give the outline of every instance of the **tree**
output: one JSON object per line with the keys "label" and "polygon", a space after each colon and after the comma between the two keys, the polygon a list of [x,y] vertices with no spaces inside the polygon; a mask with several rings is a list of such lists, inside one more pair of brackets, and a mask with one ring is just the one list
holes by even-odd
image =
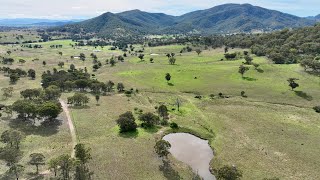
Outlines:
{"label": "tree", "polygon": [[42,62],[43,66],[46,66],[47,62],[46,64],[46,61],[44,61]]}
{"label": "tree", "polygon": [[64,65],[64,62],[60,61],[58,64],[58,65],[61,69]]}
{"label": "tree", "polygon": [[45,165],[45,156],[43,154],[39,153],[34,153],[30,155],[30,162],[29,160],[28,164],[36,166],[36,174],[40,173],[39,172],[39,166],[41,165]]}
{"label": "tree", "polygon": [[110,60],[110,62],[111,66],[115,66],[116,62],[113,58]]}
{"label": "tree", "polygon": [[70,69],[72,72],[75,71],[76,68],[74,64],[71,64],[70,67]]}
{"label": "tree", "polygon": [[196,52],[198,55],[198,56],[203,52],[199,49],[197,49]]}
{"label": "tree", "polygon": [[41,117],[44,117],[49,119],[50,120],[57,118],[60,113],[62,112],[62,108],[60,103],[50,102],[52,101],[48,101],[40,105],[39,109],[38,107],[38,112]]}
{"label": "tree", "polygon": [[84,146],[86,145],[82,144],[77,144],[74,149],[75,151],[75,155],[76,159],[78,159],[82,164],[86,164],[88,161],[92,159],[90,152],[91,152],[91,149]]}
{"label": "tree", "polygon": [[168,73],[166,73],[165,79],[166,79],[168,83],[171,79],[171,75]]}
{"label": "tree", "polygon": [[61,56],[60,57],[64,54],[61,52],[57,53]]}
{"label": "tree", "polygon": [[16,180],[19,180],[20,175],[22,174],[25,168],[23,168],[25,167],[19,164],[12,164],[14,165],[10,166],[9,173],[13,173],[16,177]]}
{"label": "tree", "polygon": [[48,163],[49,169],[54,171],[54,174],[56,178],[59,164],[59,158],[55,158],[51,159]]}
{"label": "tree", "polygon": [[214,169],[215,175],[217,179],[218,180],[239,180],[242,176],[242,172],[235,167],[233,166],[224,166],[218,169]]}
{"label": "tree", "polygon": [[169,63],[172,65],[174,65],[176,61],[176,58],[174,57],[170,57],[169,59]]}
{"label": "tree", "polygon": [[164,119],[166,119],[168,116],[168,110],[166,106],[162,104],[162,106],[161,104],[158,108],[158,112],[159,116],[163,118]]}
{"label": "tree", "polygon": [[13,53],[9,50],[8,49],[7,53],[10,57],[10,54]]}
{"label": "tree", "polygon": [[141,54],[137,57],[142,61],[143,61],[144,57],[144,54]]}
{"label": "tree", "polygon": [[159,140],[154,147],[155,151],[158,155],[159,157],[164,158],[165,158],[170,154],[169,149],[171,148],[171,144],[167,141],[163,140]]}
{"label": "tree", "polygon": [[50,85],[50,86],[44,89],[44,93],[42,94],[42,98],[45,100],[57,100],[59,97],[60,99],[61,93],[60,88],[54,85]]}
{"label": "tree", "polygon": [[21,63],[21,65],[25,63],[27,61],[23,59],[19,59],[19,63]]}
{"label": "tree", "polygon": [[8,130],[4,131],[1,135],[1,139],[0,137],[1,142],[8,144],[11,147],[13,147],[17,149],[17,151],[20,147],[21,140],[22,141],[25,137],[25,136],[22,132],[14,130]]}
{"label": "tree", "polygon": [[123,92],[124,91],[124,87],[123,83],[118,83],[117,85],[117,89],[119,92]]}
{"label": "tree", "polygon": [[20,150],[13,147],[8,146],[4,146],[6,147],[0,148],[0,159],[6,162],[6,165],[11,166],[17,163],[18,163],[22,156],[22,152]]}
{"label": "tree", "polygon": [[84,62],[86,58],[85,54],[84,53],[80,53],[80,57],[79,55],[80,60]]}
{"label": "tree", "polygon": [[224,48],[224,52],[227,53],[229,49],[227,46]]}
{"label": "tree", "polygon": [[243,66],[245,65],[240,65],[238,73],[239,72],[242,76],[243,79],[245,73],[249,70],[249,67]]}
{"label": "tree", "polygon": [[28,72],[28,77],[30,77],[33,81],[36,77],[36,71],[33,69],[29,69]]}
{"label": "tree", "polygon": [[160,120],[158,116],[157,116],[152,113],[148,112],[149,113],[141,114],[139,117],[139,119],[143,122],[142,126],[149,127],[153,127],[155,125],[159,124]]}
{"label": "tree", "polygon": [[70,179],[70,172],[74,166],[75,165],[75,161],[74,159],[69,156],[71,155],[62,155],[58,157],[59,166],[61,170],[61,174],[63,179],[68,180],[66,179]]}
{"label": "tree", "polygon": [[1,91],[3,92],[3,96],[5,97],[6,100],[8,97],[11,97],[13,92],[13,87],[9,87],[7,88],[2,88]]}
{"label": "tree", "polygon": [[251,56],[247,55],[245,57],[245,62],[246,60],[245,64],[249,65],[253,64],[252,63],[253,58]]}
{"label": "tree", "polygon": [[291,86],[292,92],[295,88],[299,87],[299,84],[294,81],[298,80],[300,79],[294,78],[290,78],[287,80],[289,83],[290,88]]}
{"label": "tree", "polygon": [[42,91],[41,89],[28,89],[21,91],[20,94],[24,99],[28,99],[30,100],[35,99],[39,97]]}
{"label": "tree", "polygon": [[137,127],[137,125],[135,121],[135,119],[132,113],[133,112],[127,112],[123,114],[119,116],[119,117],[116,121],[120,129],[120,133],[132,131],[135,131]]}
{"label": "tree", "polygon": [[95,98],[98,105],[100,99],[100,95],[96,95]]}
{"label": "tree", "polygon": [[10,75],[9,79],[10,77],[10,82],[11,84],[15,84],[20,78],[20,77],[17,73],[14,73],[10,74]]}

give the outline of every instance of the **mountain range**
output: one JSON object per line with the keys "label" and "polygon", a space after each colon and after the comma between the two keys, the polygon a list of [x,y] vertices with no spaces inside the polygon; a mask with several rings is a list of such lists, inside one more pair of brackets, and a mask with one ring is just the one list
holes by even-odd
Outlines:
{"label": "mountain range", "polygon": [[316,16],[311,16],[307,17],[307,19],[314,20],[318,22],[320,22],[320,14]]}
{"label": "mountain range", "polygon": [[114,13],[108,12],[94,18],[82,21],[78,20],[63,21],[59,20],[31,19],[5,20],[0,20],[0,25],[8,25],[31,26],[59,26],[50,29],[66,32],[79,33],[94,33],[100,36],[116,36],[133,35],[156,34],[174,34],[187,33],[210,34],[222,34],[246,32],[254,32],[269,31],[287,28],[294,28],[313,25],[320,19],[320,15],[313,17],[304,18],[248,4],[224,4],[208,9],[195,11],[179,16],[173,16],[162,13],[151,13],[138,10],[133,10],[120,13]]}
{"label": "mountain range", "polygon": [[140,34],[166,34],[189,33],[209,34],[222,33],[236,33],[243,32],[266,31],[276,30],[286,28],[292,28],[315,25],[315,20],[313,19],[303,18],[273,10],[266,9],[261,7],[255,6],[248,4],[224,4],[208,9],[191,12],[180,16],[173,16],[160,13],[150,13],[137,10],[128,11],[116,14],[108,12],[94,18],[77,23],[67,25],[57,28],[59,30],[76,33],[84,32],[87,33],[95,33],[101,36],[106,36]]}

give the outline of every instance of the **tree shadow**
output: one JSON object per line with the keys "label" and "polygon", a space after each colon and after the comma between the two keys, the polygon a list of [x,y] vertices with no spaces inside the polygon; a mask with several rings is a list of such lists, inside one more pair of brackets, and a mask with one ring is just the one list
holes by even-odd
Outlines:
{"label": "tree shadow", "polygon": [[59,130],[59,126],[63,125],[62,124],[62,120],[56,119],[50,121],[48,120],[42,122],[38,125],[34,125],[31,121],[22,121],[22,120],[17,118],[10,121],[9,124],[10,128],[16,129],[22,132],[27,135],[38,135],[46,137],[56,134]]}
{"label": "tree shadow", "polygon": [[243,80],[252,81],[257,81],[257,79],[256,78],[246,77],[242,77]]}
{"label": "tree shadow", "polygon": [[44,180],[45,179],[44,175],[40,174],[32,173],[31,172],[26,174],[29,176],[28,180]]}
{"label": "tree shadow", "polygon": [[164,159],[162,160],[163,164],[159,166],[159,170],[162,172],[166,179],[171,180],[180,180],[181,178],[178,172],[172,168],[172,167],[169,160],[166,160]]}
{"label": "tree shadow", "polygon": [[259,68],[255,70],[257,70],[257,72],[262,73],[264,73],[264,70]]}
{"label": "tree shadow", "polygon": [[136,131],[125,132],[121,132],[123,133],[119,132],[119,136],[123,138],[131,138],[131,139],[133,138],[137,138],[139,134],[138,130],[134,130]]}
{"label": "tree shadow", "polygon": [[73,109],[90,109],[90,106],[86,105],[87,106],[68,106],[68,108]]}
{"label": "tree shadow", "polygon": [[161,130],[161,127],[155,126],[151,127],[147,127],[143,128],[147,133],[153,134],[158,132],[159,130],[160,128]]}
{"label": "tree shadow", "polygon": [[0,175],[0,180],[16,179],[16,178],[12,173],[8,173],[8,171]]}
{"label": "tree shadow", "polygon": [[309,101],[312,101],[313,99],[313,97],[302,91],[294,91],[296,95]]}
{"label": "tree shadow", "polygon": [[168,83],[169,86],[174,86],[174,84],[172,83]]}

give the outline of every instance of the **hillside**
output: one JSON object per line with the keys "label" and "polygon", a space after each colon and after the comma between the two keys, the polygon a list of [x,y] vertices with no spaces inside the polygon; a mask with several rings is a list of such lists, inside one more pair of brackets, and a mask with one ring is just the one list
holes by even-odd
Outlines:
{"label": "hillside", "polygon": [[229,33],[260,31],[267,31],[286,28],[292,28],[313,25],[315,21],[271,10],[248,4],[226,4],[207,9],[188,13],[181,16],[172,16],[161,13],[150,13],[136,10],[115,14],[109,12],[92,19],[87,20],[79,23],[63,26],[57,29],[69,32],[78,33],[82,32],[87,33],[96,33],[101,36],[132,34],[136,35],[147,34],[171,34],[195,32],[202,34]]}

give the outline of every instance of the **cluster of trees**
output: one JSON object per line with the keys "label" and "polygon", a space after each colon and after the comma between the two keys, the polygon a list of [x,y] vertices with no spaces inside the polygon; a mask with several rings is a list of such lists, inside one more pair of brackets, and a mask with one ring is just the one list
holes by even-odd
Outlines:
{"label": "cluster of trees", "polygon": [[21,45],[21,47],[25,48],[29,48],[40,49],[44,47],[42,45],[34,44],[25,44]]}
{"label": "cluster of trees", "polygon": [[49,168],[49,169],[53,171],[56,178],[63,179],[71,179],[84,180],[88,180],[92,179],[93,173],[89,168],[88,163],[92,158],[91,153],[91,148],[86,147],[84,144],[77,144],[74,148],[75,152],[75,156],[74,158],[69,155],[65,154],[64,154],[52,159],[48,162]]}
{"label": "cluster of trees", "polygon": [[[65,91],[79,90],[83,92],[88,91],[96,95],[97,94],[106,94],[114,91],[115,82],[109,81],[106,83],[101,82],[95,79],[91,79],[90,74],[86,71],[86,67],[83,71],[83,69],[77,70],[74,65],[70,65],[70,69],[67,71],[63,70],[59,71],[55,69],[54,68],[53,72],[49,71],[43,73],[42,76],[42,86],[45,88],[52,85],[59,87],[59,88],[62,92]],[[124,87],[123,83],[118,83],[116,88],[119,92],[123,92],[124,91]]]}
{"label": "cluster of trees", "polygon": [[90,100],[85,94],[81,93],[75,93],[72,97],[68,97],[67,101],[69,102],[67,103],[75,106],[85,106],[88,102],[89,104],[89,100]]}
{"label": "cluster of trees", "polygon": [[20,149],[20,145],[23,140],[24,140],[25,136],[22,132],[14,130],[6,130],[1,134],[0,141],[5,144],[5,146],[0,148],[0,159],[4,161],[8,167],[8,173],[10,174],[14,174],[17,180],[19,178],[21,174],[24,170],[24,166],[22,166],[19,162],[22,157],[23,153]]}
{"label": "cluster of trees", "polygon": [[[141,127],[148,128],[150,128],[156,125],[160,125],[159,124],[163,125],[167,125],[168,123],[169,116],[168,115],[168,110],[166,106],[164,105],[160,105],[162,106],[157,107],[158,115],[156,115],[150,112],[144,113],[141,112],[141,113],[138,118],[141,122],[142,121]],[[132,112],[129,111],[125,113],[119,116],[119,117],[116,121],[120,129],[120,131],[121,133],[126,132],[135,131],[138,126],[136,122],[134,121],[136,120]]]}
{"label": "cluster of trees", "polygon": [[53,120],[58,117],[58,115],[62,112],[62,108],[60,102],[58,102],[58,98],[62,95],[58,87],[54,86],[51,86],[43,90],[41,89],[27,89],[23,91],[20,92],[21,96],[25,99],[15,101],[10,107],[12,110],[18,114],[18,119],[20,119],[24,121],[32,121],[34,124],[36,120],[46,121],[50,121]]}
{"label": "cluster of trees", "polygon": [[20,68],[12,69],[9,67],[0,67],[0,72],[3,72],[6,77],[7,75],[10,79],[10,83],[15,84],[20,78],[25,77],[31,77],[29,78],[34,79],[36,78],[36,74],[35,70],[31,69],[30,69],[27,71],[24,70]]}
{"label": "cluster of trees", "polygon": [[300,65],[306,70],[304,71],[316,73],[320,73],[320,57],[318,56],[313,59],[311,58],[302,60],[300,63]]}
{"label": "cluster of trees", "polygon": [[[319,24],[312,27],[306,27],[292,30],[286,29],[270,33],[258,34],[240,34],[228,36],[224,37],[221,42],[220,47],[222,44],[230,47],[251,48],[252,53],[258,56],[266,56],[278,64],[289,64],[302,62],[304,60],[314,60],[316,56],[320,53],[320,39],[318,35],[320,28]],[[210,42],[213,43],[217,43],[216,39],[221,39],[221,37],[214,36]]]}

